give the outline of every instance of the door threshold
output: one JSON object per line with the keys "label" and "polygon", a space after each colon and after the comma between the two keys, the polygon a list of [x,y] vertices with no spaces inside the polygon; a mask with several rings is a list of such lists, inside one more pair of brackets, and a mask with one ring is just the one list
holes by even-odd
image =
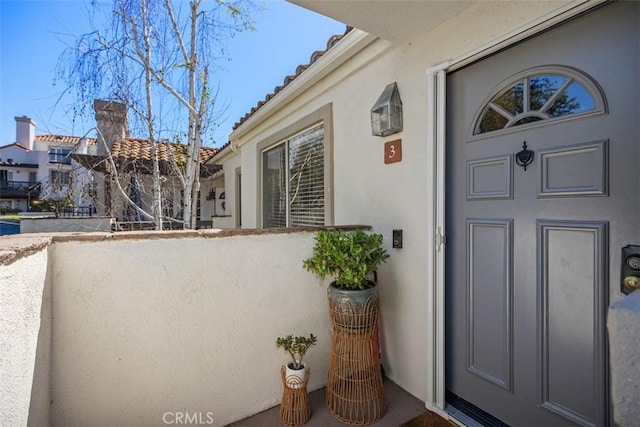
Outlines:
{"label": "door threshold", "polygon": [[446,403],[445,410],[449,416],[449,420],[462,427],[484,427],[474,419],[470,417],[460,410],[452,405]]}
{"label": "door threshold", "polygon": [[456,420],[463,425],[469,427],[509,427],[507,424],[457,395],[447,390],[446,393],[446,401],[445,410],[455,422]]}

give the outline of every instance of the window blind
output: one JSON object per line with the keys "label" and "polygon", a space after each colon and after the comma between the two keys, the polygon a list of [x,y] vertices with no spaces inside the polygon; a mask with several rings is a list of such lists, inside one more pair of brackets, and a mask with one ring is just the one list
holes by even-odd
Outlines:
{"label": "window blind", "polygon": [[286,227],[286,200],[287,196],[286,187],[286,169],[285,171],[286,144],[282,144],[263,153],[263,225],[265,228]]}
{"label": "window blind", "polygon": [[296,135],[275,147],[263,152],[262,185],[263,195],[263,228],[294,226],[323,226],[325,221],[324,176],[324,128],[322,123]]}
{"label": "window blind", "polygon": [[291,226],[323,226],[325,217],[324,188],[324,130],[323,125],[319,125],[294,137],[289,142],[289,217]]}

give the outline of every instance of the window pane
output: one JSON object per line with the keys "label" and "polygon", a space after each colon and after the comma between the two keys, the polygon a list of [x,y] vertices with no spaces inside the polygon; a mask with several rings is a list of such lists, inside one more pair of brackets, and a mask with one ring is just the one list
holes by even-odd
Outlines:
{"label": "window pane", "polygon": [[71,164],[71,156],[68,154],[72,151],[70,149],[54,148],[49,149],[49,162],[54,163]]}
{"label": "window pane", "polygon": [[476,130],[475,134],[479,134],[493,131],[503,129],[506,125],[508,121],[505,117],[498,113],[494,110],[488,107],[482,117],[480,124]]}
{"label": "window pane", "polygon": [[542,69],[532,71],[524,79],[521,74],[505,84],[481,109],[473,128],[473,135],[499,131],[508,127],[516,127],[559,117],[594,111],[604,112],[604,101],[596,88],[589,85],[588,76],[584,76],[574,70],[556,66],[558,71]]}
{"label": "window pane", "polygon": [[493,102],[501,107],[508,112],[514,116],[519,114],[523,112],[523,84],[524,83],[520,82],[496,98]]}
{"label": "window pane", "polygon": [[572,114],[581,113],[595,109],[595,103],[593,99],[585,88],[577,82],[572,82],[548,111],[546,112],[553,117],[557,117]]}
{"label": "window pane", "polygon": [[324,130],[323,125],[319,125],[289,140],[289,165],[290,171],[289,188],[290,226],[323,226],[325,213],[324,204]]}
{"label": "window pane", "polygon": [[527,116],[520,118],[515,122],[511,126],[516,126],[530,123],[538,121],[543,120],[542,118],[534,116]]}
{"label": "window pane", "polygon": [[71,176],[69,171],[50,170],[50,183],[53,185],[67,185],[69,184],[71,180]]}
{"label": "window pane", "polygon": [[530,110],[533,111],[540,110],[544,105],[558,90],[567,79],[564,77],[556,75],[540,75],[529,78],[530,94]]}
{"label": "window pane", "polygon": [[287,206],[286,195],[286,160],[285,143],[278,146],[263,153],[263,175],[262,179],[263,185],[263,227],[267,228],[278,227],[286,227],[286,210]]}

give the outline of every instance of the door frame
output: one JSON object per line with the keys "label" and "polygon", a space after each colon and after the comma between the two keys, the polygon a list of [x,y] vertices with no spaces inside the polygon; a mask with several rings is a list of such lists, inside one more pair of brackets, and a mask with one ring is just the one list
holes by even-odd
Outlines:
{"label": "door frame", "polygon": [[577,0],[561,8],[462,56],[427,69],[427,111],[426,118],[427,128],[426,141],[427,147],[431,147],[427,154],[426,166],[434,172],[428,175],[427,186],[432,195],[427,201],[427,211],[432,219],[426,240],[432,243],[427,247],[428,259],[427,265],[429,282],[433,284],[427,291],[427,372],[426,385],[427,395],[425,401],[426,408],[446,418],[450,418],[445,409],[445,278],[445,253],[444,246],[446,242],[445,206],[446,190],[445,176],[446,160],[445,156],[446,142],[446,86],[447,74],[511,46],[561,23],[609,2],[609,0]]}

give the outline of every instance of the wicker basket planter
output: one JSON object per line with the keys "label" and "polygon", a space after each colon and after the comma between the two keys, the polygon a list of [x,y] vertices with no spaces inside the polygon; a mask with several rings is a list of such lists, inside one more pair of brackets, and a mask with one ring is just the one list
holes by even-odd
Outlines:
{"label": "wicker basket planter", "polygon": [[377,267],[389,257],[383,246],[383,236],[379,234],[368,234],[359,229],[349,232],[338,230],[320,230],[316,235],[312,256],[302,262],[304,267],[322,279],[330,275],[334,280],[328,289],[329,311],[333,331],[326,396],[326,403],[331,414],[341,422],[353,425],[364,425],[374,423],[381,418],[386,408],[379,354],[377,331],[379,308],[377,285],[370,279],[376,276]]}
{"label": "wicker basket planter", "polygon": [[354,425],[366,425],[378,421],[382,416],[386,408],[378,349],[378,343],[376,331],[379,309],[377,288],[374,284],[372,288],[354,291],[346,291],[330,286],[328,293],[329,301],[329,310],[333,331],[326,398],[328,409],[335,418],[344,423]]}
{"label": "wicker basket planter", "polygon": [[281,375],[284,388],[282,401],[279,413],[280,420],[284,425],[291,426],[299,426],[304,424],[309,420],[311,413],[307,390],[307,385],[310,373],[308,369],[305,370],[304,380],[300,380],[297,376],[291,376],[287,377],[285,365],[281,367]]}

